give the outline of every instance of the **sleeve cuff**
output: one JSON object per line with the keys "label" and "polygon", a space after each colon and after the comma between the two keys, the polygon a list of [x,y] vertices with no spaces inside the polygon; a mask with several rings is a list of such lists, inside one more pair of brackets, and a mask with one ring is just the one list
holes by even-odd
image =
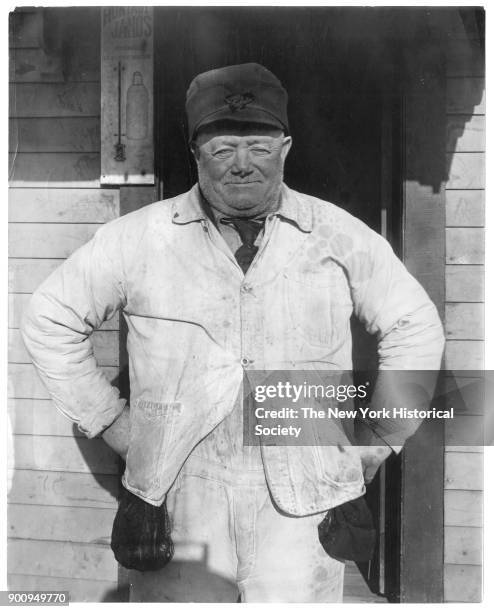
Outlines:
{"label": "sleeve cuff", "polygon": [[109,404],[104,411],[98,410],[97,413],[89,418],[81,420],[78,424],[78,427],[81,432],[89,438],[93,438],[112,425],[115,420],[120,416],[123,411],[127,401],[125,398],[119,398],[117,389],[112,387],[113,396],[110,400]]}

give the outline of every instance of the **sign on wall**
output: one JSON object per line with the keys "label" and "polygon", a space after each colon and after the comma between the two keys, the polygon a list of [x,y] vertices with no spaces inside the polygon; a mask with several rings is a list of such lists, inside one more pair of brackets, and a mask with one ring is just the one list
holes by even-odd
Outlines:
{"label": "sign on wall", "polygon": [[101,10],[101,183],[119,185],[154,184],[153,101],[153,7],[106,7]]}

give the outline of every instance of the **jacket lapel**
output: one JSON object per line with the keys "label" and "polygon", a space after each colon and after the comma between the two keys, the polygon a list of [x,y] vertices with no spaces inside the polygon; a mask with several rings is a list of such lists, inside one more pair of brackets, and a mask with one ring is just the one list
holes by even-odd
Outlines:
{"label": "jacket lapel", "polygon": [[278,213],[271,218],[267,227],[257,255],[257,265],[249,269],[246,276],[252,280],[256,280],[261,284],[268,282],[276,276],[280,271],[286,267],[311,234],[313,226],[313,219],[312,208],[309,202],[299,197],[297,193],[283,185],[282,194],[282,202]]}

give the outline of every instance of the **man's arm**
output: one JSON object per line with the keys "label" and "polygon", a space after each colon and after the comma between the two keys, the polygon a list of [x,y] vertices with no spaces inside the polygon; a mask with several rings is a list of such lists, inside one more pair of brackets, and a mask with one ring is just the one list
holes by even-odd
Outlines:
{"label": "man's arm", "polygon": [[[377,335],[378,343],[379,370],[371,403],[373,409],[393,406],[423,409],[427,407],[433,394],[444,347],[444,336],[441,322],[436,309],[426,292],[395,255],[387,241],[372,231],[369,235],[368,251],[365,257],[350,256],[348,266],[355,313],[364,323],[368,332]],[[372,479],[380,464],[392,451],[399,452],[408,437],[413,434],[421,423],[421,419],[405,419],[382,418],[373,420],[366,419],[356,423],[356,439],[362,446],[361,452],[364,472],[368,481]]]}
{"label": "man's arm", "polygon": [[[97,435],[114,423],[124,409],[125,400],[119,398],[118,390],[112,386],[96,363],[91,336],[93,331],[125,304],[125,289],[123,281],[122,261],[114,231],[104,226],[91,241],[79,249],[55,271],[33,294],[23,320],[22,333],[26,347],[39,374],[46,386],[56,407],[66,416],[77,423],[80,430],[91,438]],[[125,443],[120,439],[119,448]]]}

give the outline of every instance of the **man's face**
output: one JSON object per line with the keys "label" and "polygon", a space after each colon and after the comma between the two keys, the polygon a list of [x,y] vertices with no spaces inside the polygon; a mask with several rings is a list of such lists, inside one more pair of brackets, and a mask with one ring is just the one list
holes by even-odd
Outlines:
{"label": "man's face", "polygon": [[228,216],[253,216],[276,209],[279,205],[279,198],[283,175],[284,162],[291,145],[291,138],[283,136],[283,131],[265,127],[245,131],[245,127],[233,128],[211,128],[199,134],[194,147],[194,154],[197,162],[199,183],[204,196],[212,207]]}

